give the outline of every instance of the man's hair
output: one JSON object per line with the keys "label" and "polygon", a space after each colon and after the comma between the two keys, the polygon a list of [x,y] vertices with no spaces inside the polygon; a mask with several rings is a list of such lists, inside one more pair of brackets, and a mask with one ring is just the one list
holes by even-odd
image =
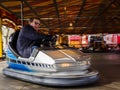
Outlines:
{"label": "man's hair", "polygon": [[35,19],[39,20],[40,22],[40,18],[38,17],[33,17],[29,19],[29,22],[31,22]]}

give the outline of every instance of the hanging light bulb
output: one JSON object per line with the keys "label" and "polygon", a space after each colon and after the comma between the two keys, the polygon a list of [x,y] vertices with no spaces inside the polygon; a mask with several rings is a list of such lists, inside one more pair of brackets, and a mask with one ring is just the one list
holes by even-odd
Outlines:
{"label": "hanging light bulb", "polygon": [[71,23],[70,21],[69,26],[72,27],[73,25],[72,21]]}
{"label": "hanging light bulb", "polygon": [[65,12],[67,8],[66,9],[66,5],[64,8]]}

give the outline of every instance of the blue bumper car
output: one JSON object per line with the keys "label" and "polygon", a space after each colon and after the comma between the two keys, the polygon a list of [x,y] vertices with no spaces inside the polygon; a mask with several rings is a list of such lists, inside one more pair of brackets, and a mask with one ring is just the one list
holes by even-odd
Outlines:
{"label": "blue bumper car", "polygon": [[42,85],[53,86],[74,86],[87,85],[93,83],[95,83],[99,78],[98,71],[95,70],[91,68],[91,57],[88,55],[82,52],[77,49],[65,48],[60,49],[60,48],[52,48],[43,49],[45,48],[39,49],[34,49],[29,58],[25,58],[20,56],[17,52],[15,48],[17,37],[18,36],[17,33],[14,33],[14,35],[12,35],[9,41],[7,53],[7,60],[8,67],[4,68],[3,70],[3,74],[7,76],[30,82]]}

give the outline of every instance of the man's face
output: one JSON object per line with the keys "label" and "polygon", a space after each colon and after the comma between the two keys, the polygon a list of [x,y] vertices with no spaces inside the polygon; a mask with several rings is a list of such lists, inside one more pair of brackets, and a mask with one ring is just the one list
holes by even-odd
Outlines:
{"label": "man's face", "polygon": [[40,21],[38,19],[34,19],[30,24],[36,31],[38,31],[40,27]]}

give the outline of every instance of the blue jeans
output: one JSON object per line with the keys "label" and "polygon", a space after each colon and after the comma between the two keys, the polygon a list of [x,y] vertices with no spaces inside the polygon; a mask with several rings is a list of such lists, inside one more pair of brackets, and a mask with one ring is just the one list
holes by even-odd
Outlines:
{"label": "blue jeans", "polygon": [[34,49],[38,49],[40,47],[36,46],[32,46],[32,52]]}

